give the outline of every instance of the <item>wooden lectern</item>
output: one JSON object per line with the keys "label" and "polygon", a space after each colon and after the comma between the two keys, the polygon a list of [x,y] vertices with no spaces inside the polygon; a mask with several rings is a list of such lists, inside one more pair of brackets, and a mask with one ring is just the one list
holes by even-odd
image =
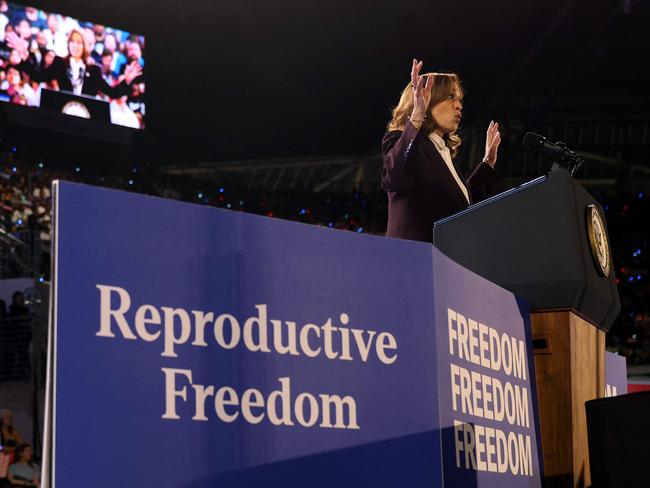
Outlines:
{"label": "wooden lectern", "polygon": [[590,487],[590,480],[585,401],[604,396],[605,380],[604,358],[605,334],[621,310],[602,207],[565,170],[559,169],[533,181],[484,201],[435,224],[433,242],[442,252],[469,269],[527,300],[532,308],[531,320],[545,481],[547,487]]}
{"label": "wooden lectern", "polygon": [[605,382],[605,333],[571,311],[547,311],[531,313],[535,366],[545,479],[547,487],[558,486],[590,486],[589,459],[585,402],[604,396]]}

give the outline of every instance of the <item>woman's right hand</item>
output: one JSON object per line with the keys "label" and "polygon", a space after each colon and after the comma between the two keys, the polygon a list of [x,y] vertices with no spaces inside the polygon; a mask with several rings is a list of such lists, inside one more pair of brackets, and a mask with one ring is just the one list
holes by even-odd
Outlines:
{"label": "woman's right hand", "polygon": [[14,32],[8,32],[5,37],[6,44],[12,49],[15,49],[20,55],[22,60],[26,61],[29,55],[29,51],[28,50],[29,46],[27,41],[21,38]]}
{"label": "woman's right hand", "polygon": [[433,84],[433,77],[429,76],[420,76],[419,74],[424,62],[413,59],[411,74],[411,83],[414,94],[414,107],[411,116],[411,120],[414,124],[419,121],[421,126],[421,122],[426,117],[426,113],[430,102]]}

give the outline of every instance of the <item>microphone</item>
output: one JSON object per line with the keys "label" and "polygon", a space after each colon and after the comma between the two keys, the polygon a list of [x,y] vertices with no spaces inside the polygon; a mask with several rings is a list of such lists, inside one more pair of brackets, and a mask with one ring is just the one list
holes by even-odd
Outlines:
{"label": "microphone", "polygon": [[565,144],[561,142],[554,143],[549,141],[544,137],[538,134],[531,132],[527,132],[524,137],[523,142],[524,148],[533,151],[557,157],[559,161],[572,163],[572,167],[570,169],[571,175],[579,168],[583,161],[583,159],[573,151],[567,148]]}
{"label": "microphone", "polygon": [[567,151],[567,149],[562,143],[556,144],[549,141],[544,137],[538,134],[531,132],[527,132],[524,137],[523,142],[524,149],[525,148],[532,151],[553,155],[561,155]]}

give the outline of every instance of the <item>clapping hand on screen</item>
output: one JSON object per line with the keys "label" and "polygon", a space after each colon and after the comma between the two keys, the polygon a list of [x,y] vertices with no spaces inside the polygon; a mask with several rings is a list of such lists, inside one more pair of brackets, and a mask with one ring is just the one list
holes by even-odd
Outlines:
{"label": "clapping hand on screen", "polygon": [[7,32],[5,38],[6,43],[11,49],[15,49],[19,53],[21,58],[24,61],[28,59],[29,53],[28,49],[29,47],[28,41],[20,37],[14,32]]}
{"label": "clapping hand on screen", "polygon": [[429,76],[424,77],[419,75],[423,62],[413,58],[411,74],[411,83],[414,93],[414,107],[411,116],[411,122],[420,122],[427,116],[426,112],[428,108],[431,97],[433,82],[433,77]]}
{"label": "clapping hand on screen", "polygon": [[137,77],[141,76],[143,71],[141,66],[138,61],[133,61],[128,65],[126,67],[124,73],[124,79],[129,86]]}
{"label": "clapping hand on screen", "polygon": [[497,152],[499,145],[501,141],[501,137],[500,133],[498,129],[498,123],[494,121],[491,121],[487,130],[485,149],[485,155],[483,161],[490,166],[493,167],[495,166],[497,159]]}

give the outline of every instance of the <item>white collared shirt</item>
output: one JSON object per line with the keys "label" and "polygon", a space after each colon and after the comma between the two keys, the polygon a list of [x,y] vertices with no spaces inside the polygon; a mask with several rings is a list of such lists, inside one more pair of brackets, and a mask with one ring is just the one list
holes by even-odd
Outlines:
{"label": "white collared shirt", "polygon": [[457,183],[469,204],[470,200],[468,190],[460,178],[453,164],[449,148],[447,147],[443,138],[434,132],[431,132],[428,136],[442,157],[453,177]]}
{"label": "white collared shirt", "polygon": [[82,61],[71,57],[69,61],[70,63],[70,71],[71,81],[73,88],[73,93],[76,95],[80,95],[82,92],[83,84],[84,80],[84,76],[86,72],[86,64]]}

